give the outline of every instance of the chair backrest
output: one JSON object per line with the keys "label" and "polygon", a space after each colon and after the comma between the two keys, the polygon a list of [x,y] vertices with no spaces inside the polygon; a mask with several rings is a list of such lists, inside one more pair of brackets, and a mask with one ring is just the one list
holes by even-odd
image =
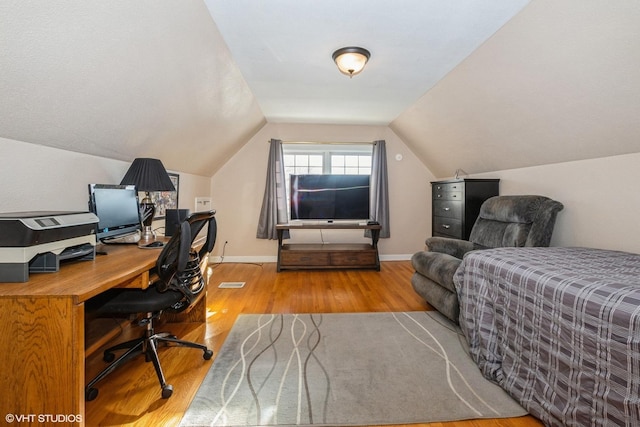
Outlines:
{"label": "chair backrest", "polygon": [[564,206],[560,203],[547,197],[535,195],[516,195],[512,196],[496,196],[487,200],[482,204],[479,215],[471,231],[469,240],[476,245],[487,248],[508,247],[514,247],[549,246],[558,212],[562,210]]}
{"label": "chair backrest", "polygon": [[[169,290],[178,291],[183,295],[183,299],[170,308],[178,312],[187,308],[198,296],[204,290],[206,283],[203,273],[202,264],[215,245],[217,230],[217,225],[214,211],[195,212],[182,222],[177,232],[173,234],[169,242],[165,245],[156,262],[156,269],[160,280],[155,285],[158,290],[162,292]],[[200,249],[196,251],[193,247],[194,242],[205,225],[207,225],[206,240]]]}

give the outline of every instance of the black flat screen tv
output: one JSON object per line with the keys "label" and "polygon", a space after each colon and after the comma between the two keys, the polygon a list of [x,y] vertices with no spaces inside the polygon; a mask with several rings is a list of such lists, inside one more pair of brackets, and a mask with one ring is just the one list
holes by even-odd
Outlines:
{"label": "black flat screen tv", "polygon": [[135,233],[141,229],[141,220],[138,199],[138,193],[134,185],[89,184],[89,210],[97,215],[99,221],[97,225],[96,236],[99,241],[106,242],[126,235]]}
{"label": "black flat screen tv", "polygon": [[291,220],[369,220],[370,175],[326,175],[290,175],[290,214]]}

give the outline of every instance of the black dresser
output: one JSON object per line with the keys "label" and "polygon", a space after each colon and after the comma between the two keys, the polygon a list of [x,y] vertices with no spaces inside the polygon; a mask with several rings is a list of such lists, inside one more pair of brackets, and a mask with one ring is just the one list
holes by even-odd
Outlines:
{"label": "black dresser", "polygon": [[431,182],[432,188],[432,236],[447,237],[468,240],[472,228],[479,213],[480,207],[485,200],[499,194],[499,179],[451,179],[453,180],[437,181]]}

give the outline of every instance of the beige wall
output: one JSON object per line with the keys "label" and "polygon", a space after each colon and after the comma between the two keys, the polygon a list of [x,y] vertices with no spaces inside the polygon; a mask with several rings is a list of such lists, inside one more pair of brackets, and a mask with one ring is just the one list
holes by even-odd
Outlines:
{"label": "beige wall", "polygon": [[[301,125],[269,124],[253,138],[210,179],[180,172],[180,188],[179,207],[195,210],[195,196],[211,196],[219,224],[219,239],[213,255],[221,255],[225,240],[229,242],[225,254],[225,261],[274,261],[277,249],[276,242],[256,239],[255,235],[264,186],[269,139],[335,141],[371,141],[384,138],[387,142],[391,206],[391,238],[380,241],[380,248],[383,259],[402,259],[423,248],[424,239],[431,234],[431,211],[429,182],[434,178],[392,131],[383,127]],[[640,203],[636,186],[640,179],[640,153],[494,172],[473,176],[501,178],[501,194],[542,194],[563,202],[565,208],[559,215],[552,246],[583,246],[640,252],[640,224],[637,219]],[[0,212],[39,210],[87,210],[87,183],[117,183],[127,170],[129,163],[0,138],[2,193],[0,200]],[[340,233],[336,235],[325,234],[325,242],[362,237]],[[293,235],[294,239],[317,241],[320,235],[315,233]],[[402,154],[402,161],[395,161],[395,154]]]}
{"label": "beige wall", "polygon": [[640,181],[640,153],[632,154],[502,171],[477,175],[473,177],[496,177],[501,179],[500,188],[501,194],[541,194],[562,202],[566,208],[559,213],[551,246],[581,246],[630,251],[640,254],[640,223],[637,218],[640,213],[640,198],[636,184]]}
{"label": "beige wall", "polygon": [[[0,212],[37,211],[37,210],[86,211],[88,206],[88,184],[93,183],[118,184],[131,163],[21,142],[0,137],[0,157],[2,164],[0,171],[2,190],[0,201]],[[195,196],[210,196],[209,178],[169,170],[180,175],[179,196],[179,207],[195,210]],[[163,226],[163,221],[156,221],[154,228]]]}
{"label": "beige wall", "polygon": [[[331,141],[364,141],[383,139],[387,141],[391,203],[391,239],[380,241],[381,259],[405,259],[424,246],[424,239],[431,234],[431,207],[429,181],[436,179],[415,157],[389,128],[380,127],[332,126],[269,124],[243,147],[212,179],[213,202],[220,226],[219,242],[228,241],[224,261],[274,261],[277,248],[276,242],[256,239],[255,235],[264,187],[269,138],[279,138],[285,141],[304,140]],[[560,201],[566,206],[559,215],[552,242],[552,246],[585,246],[628,251],[640,253],[640,224],[636,218],[640,208],[640,198],[635,187],[640,180],[640,153],[478,174],[472,177],[495,177],[501,179],[501,194],[542,194]],[[319,241],[320,237],[318,231],[296,231],[291,241]],[[345,238],[360,239],[359,235],[332,235],[325,232],[324,241],[336,242]],[[397,162],[394,157],[398,153],[403,155],[403,161]]]}
{"label": "beige wall", "polygon": [[[228,162],[212,177],[212,188],[213,206],[217,211],[220,244],[228,243],[225,253],[225,260],[251,260],[274,261],[277,253],[277,243],[273,241],[256,239],[256,229],[263,196],[269,145],[267,141],[273,138],[289,141],[347,142],[365,142],[384,139],[387,144],[391,221],[391,238],[379,241],[380,252],[383,259],[407,258],[423,245],[424,239],[430,231],[429,181],[434,178],[406,146],[389,128],[381,126],[352,126],[268,124],[259,132]],[[338,231],[331,232],[324,230],[322,237],[324,242],[353,241],[357,242],[363,239],[362,232]],[[292,233],[292,242],[321,242],[320,232],[316,230],[306,231],[297,230]],[[402,161],[394,160],[397,154],[402,155]]]}
{"label": "beige wall", "polygon": [[470,173],[480,173],[640,152],[640,83],[638,71],[640,67],[640,3],[636,0],[621,0],[613,2],[598,0],[534,0],[419,99],[399,115],[389,126],[412,148],[427,167],[438,176],[447,176],[460,167]]}

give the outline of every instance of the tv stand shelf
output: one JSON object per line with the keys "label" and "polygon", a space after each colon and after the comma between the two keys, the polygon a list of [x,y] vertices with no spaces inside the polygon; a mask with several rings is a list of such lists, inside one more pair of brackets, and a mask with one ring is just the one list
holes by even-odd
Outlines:
{"label": "tv stand shelf", "polygon": [[[378,223],[373,225],[353,223],[326,223],[322,224],[280,224],[276,226],[278,237],[278,250],[277,271],[288,270],[313,269],[371,269],[380,270],[380,264],[377,244],[381,227]],[[292,229],[352,229],[371,230],[371,244],[362,243],[312,244],[283,244],[283,231]]]}

